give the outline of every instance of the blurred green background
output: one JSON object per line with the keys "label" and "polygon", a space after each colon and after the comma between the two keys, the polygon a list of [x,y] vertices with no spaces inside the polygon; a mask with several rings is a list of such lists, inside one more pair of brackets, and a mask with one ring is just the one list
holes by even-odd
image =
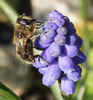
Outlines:
{"label": "blurred green background", "polygon": [[[57,10],[64,15],[68,16],[71,22],[73,22],[77,31],[77,33],[83,40],[84,41],[82,46],[81,49],[85,54],[87,56],[87,60],[85,64],[80,65],[82,68],[82,78],[76,82],[76,94],[75,92],[72,96],[73,100],[92,100],[93,98],[93,0],[46,0],[0,0],[0,81],[8,87],[24,100],[55,100],[55,99],[50,90],[50,89],[43,85],[42,84],[42,76],[43,75],[39,74],[38,70],[30,65],[28,65],[23,62],[16,56],[15,45],[12,44],[12,40],[13,36],[14,28],[16,24],[16,20],[19,15],[25,13],[29,16],[36,18],[40,21],[44,21],[48,19],[48,13],[52,10]],[[25,74],[22,70],[22,66],[25,66]],[[42,30],[40,29],[36,32],[42,32]],[[35,51],[35,53],[39,53],[37,52]]]}

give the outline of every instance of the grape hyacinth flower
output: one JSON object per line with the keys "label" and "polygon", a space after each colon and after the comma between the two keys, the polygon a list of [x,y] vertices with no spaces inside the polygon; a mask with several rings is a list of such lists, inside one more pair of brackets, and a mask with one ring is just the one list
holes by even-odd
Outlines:
{"label": "grape hyacinth flower", "polygon": [[[81,47],[83,41],[82,40],[76,33],[76,30],[72,22],[70,22],[69,18],[63,15],[57,11],[55,10],[54,10],[49,13],[49,20],[46,21],[43,27],[43,32],[46,32],[43,34],[39,36],[41,37],[36,38],[36,40],[34,42],[34,47],[38,48],[39,49],[44,51],[41,54],[41,56],[47,61],[46,63],[42,58],[37,57],[35,60],[36,62],[32,65],[36,67],[41,74],[43,74],[42,83],[47,86],[49,87],[50,86],[60,77],[61,77],[61,89],[67,94],[65,95],[73,94],[75,91],[75,86],[74,82],[79,80],[81,78],[81,74],[82,70],[78,64],[85,62],[86,58],[86,57],[82,51],[80,51],[80,47]],[[49,62],[51,64],[47,64],[47,62]]]}

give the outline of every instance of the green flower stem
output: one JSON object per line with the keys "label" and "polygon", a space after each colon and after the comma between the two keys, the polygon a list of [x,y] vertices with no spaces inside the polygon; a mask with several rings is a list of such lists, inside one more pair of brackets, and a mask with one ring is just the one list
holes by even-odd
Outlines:
{"label": "green flower stem", "polygon": [[63,100],[62,95],[61,95],[58,83],[58,79],[53,85],[52,84],[50,88],[56,100]]}
{"label": "green flower stem", "polygon": [[8,17],[14,26],[17,24],[15,23],[17,18],[19,14],[18,14],[13,6],[6,0],[0,0],[0,7],[3,11]]}
{"label": "green flower stem", "polygon": [[12,100],[23,100],[16,95],[16,94],[7,87],[0,82],[0,91],[7,99]]}

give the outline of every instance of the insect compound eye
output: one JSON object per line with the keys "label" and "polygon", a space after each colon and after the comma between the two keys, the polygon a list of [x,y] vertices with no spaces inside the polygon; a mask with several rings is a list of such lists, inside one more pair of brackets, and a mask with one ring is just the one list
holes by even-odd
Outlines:
{"label": "insect compound eye", "polygon": [[24,25],[28,25],[27,24],[25,20],[20,20],[20,24]]}
{"label": "insect compound eye", "polygon": [[19,18],[17,19],[17,23],[18,23],[22,25],[30,25],[31,23],[31,21],[27,19],[23,19]]}
{"label": "insect compound eye", "polygon": [[22,19],[21,21],[20,19],[20,24],[25,25],[30,25],[30,21],[26,19]]}

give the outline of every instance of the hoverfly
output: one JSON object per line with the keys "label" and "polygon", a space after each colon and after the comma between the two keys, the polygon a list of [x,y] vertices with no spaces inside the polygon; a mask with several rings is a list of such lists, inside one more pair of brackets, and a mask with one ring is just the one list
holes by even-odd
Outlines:
{"label": "hoverfly", "polygon": [[[18,17],[16,22],[17,24],[14,31],[13,43],[16,45],[22,45],[20,46],[25,45],[21,43],[26,43],[27,39],[31,38],[31,36],[32,38],[35,32],[37,28],[38,29],[43,26],[44,22],[40,22],[35,19],[33,19],[29,16],[27,16],[24,14],[22,15],[21,15]],[[36,37],[38,37],[41,33],[40,34],[35,36]],[[21,41],[22,39],[23,41],[24,42]]]}
{"label": "hoverfly", "polygon": [[14,31],[14,35],[13,42],[16,46],[16,51],[17,55],[21,58],[21,60],[25,61],[27,63],[31,64],[35,62],[35,58],[39,56],[40,57],[49,64],[46,60],[39,55],[33,55],[33,39],[37,37],[41,34],[45,34],[44,33],[40,33],[36,35],[34,35],[34,34],[36,30],[37,29],[43,26],[44,24],[44,22],[40,22],[35,19],[30,18],[32,17],[27,16],[24,14],[22,15],[21,15],[18,17],[16,22],[17,24]]}

